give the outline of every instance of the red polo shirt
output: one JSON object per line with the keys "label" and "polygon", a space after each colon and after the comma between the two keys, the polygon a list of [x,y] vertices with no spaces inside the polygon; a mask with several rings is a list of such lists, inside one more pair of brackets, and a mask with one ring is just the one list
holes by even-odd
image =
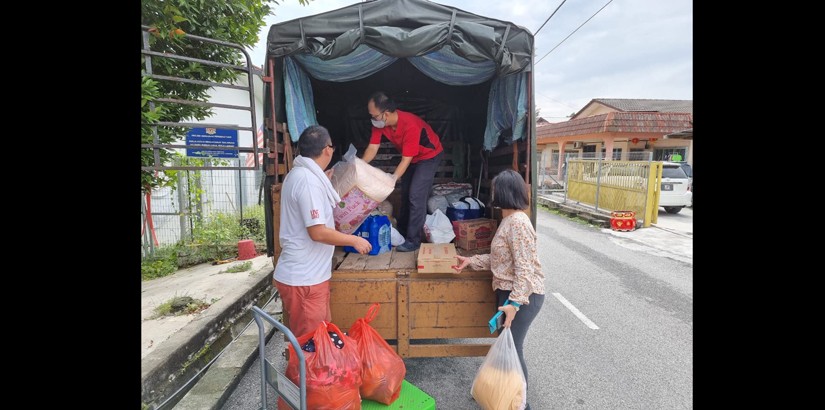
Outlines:
{"label": "red polo shirt", "polygon": [[402,155],[412,157],[412,163],[416,163],[423,160],[429,159],[434,157],[443,150],[439,137],[427,123],[414,114],[397,109],[398,121],[395,131],[388,125],[383,128],[377,128],[373,126],[370,140],[370,144],[380,144],[382,135],[386,137],[396,148]]}

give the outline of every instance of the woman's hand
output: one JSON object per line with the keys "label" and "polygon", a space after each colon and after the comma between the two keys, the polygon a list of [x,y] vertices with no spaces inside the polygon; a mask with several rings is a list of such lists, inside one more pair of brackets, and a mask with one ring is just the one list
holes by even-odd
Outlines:
{"label": "woman's hand", "polygon": [[499,311],[503,311],[506,317],[504,322],[503,327],[508,328],[512,325],[511,324],[515,317],[516,313],[515,306],[509,304],[497,308]]}
{"label": "woman's hand", "polygon": [[455,273],[457,274],[461,272],[463,268],[464,268],[470,264],[470,259],[471,258],[458,255],[456,255],[457,262],[458,263],[452,267],[457,271]]}

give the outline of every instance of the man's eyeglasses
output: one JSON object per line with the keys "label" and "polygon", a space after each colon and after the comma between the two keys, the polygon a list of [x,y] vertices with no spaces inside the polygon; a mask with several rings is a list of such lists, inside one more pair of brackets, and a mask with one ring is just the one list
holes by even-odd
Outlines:
{"label": "man's eyeglasses", "polygon": [[386,111],[382,111],[382,112],[378,114],[375,116],[371,116],[372,119],[378,121],[379,119]]}
{"label": "man's eyeglasses", "polygon": [[331,148],[334,152],[335,150],[335,146],[331,145],[327,145],[327,147]]}

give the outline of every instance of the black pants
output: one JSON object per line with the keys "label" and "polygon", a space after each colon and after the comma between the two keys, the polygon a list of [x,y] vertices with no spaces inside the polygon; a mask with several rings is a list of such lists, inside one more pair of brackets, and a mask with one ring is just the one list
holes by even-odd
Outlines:
{"label": "black pants", "polygon": [[434,177],[443,156],[443,151],[434,157],[414,164],[410,164],[401,181],[402,198],[406,199],[406,203],[402,205],[399,215],[398,225],[399,231],[412,246],[418,246],[421,242],[422,231],[427,213],[427,203],[432,188]]}
{"label": "black pants", "polygon": [[[516,349],[527,384],[529,390],[529,382],[528,371],[523,352],[523,346],[526,335],[532,322],[537,316],[543,305],[545,295],[537,294],[531,294],[528,299],[530,304],[521,306],[515,317],[510,327]],[[508,299],[511,291],[497,289],[495,290],[498,306],[502,306]],[[527,409],[530,408],[528,403]]]}

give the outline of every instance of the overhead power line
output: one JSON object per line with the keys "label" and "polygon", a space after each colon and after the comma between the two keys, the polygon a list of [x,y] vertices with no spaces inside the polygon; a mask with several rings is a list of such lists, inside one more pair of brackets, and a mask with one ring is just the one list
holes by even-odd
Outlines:
{"label": "overhead power line", "polygon": [[608,5],[614,0],[610,0],[591,16],[566,37],[554,47],[549,51],[540,59],[533,65],[537,65],[541,61],[554,50],[571,36],[594,17]]}
{"label": "overhead power line", "polygon": [[567,0],[563,0],[562,2],[553,12],[545,21],[534,34],[534,38],[538,33],[546,24],[566,1]]}

